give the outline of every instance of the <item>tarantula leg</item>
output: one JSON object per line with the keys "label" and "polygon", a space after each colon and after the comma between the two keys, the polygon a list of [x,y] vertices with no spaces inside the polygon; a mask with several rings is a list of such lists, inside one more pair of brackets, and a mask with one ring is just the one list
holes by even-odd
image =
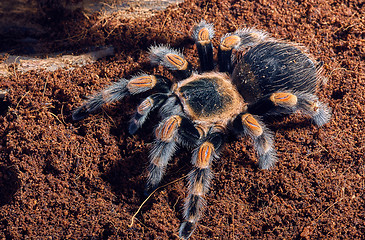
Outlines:
{"label": "tarantula leg", "polygon": [[272,167],[275,163],[277,159],[276,156],[276,152],[274,148],[274,144],[273,137],[272,133],[267,129],[263,123],[254,116],[248,113],[244,113],[239,115],[234,121],[234,127],[238,134],[242,134],[245,136],[249,136],[253,139],[255,148],[256,149],[259,161],[259,167],[263,169],[268,169]]}
{"label": "tarantula leg", "polygon": [[147,184],[146,187],[146,195],[155,189],[156,189],[162,179],[166,167],[170,159],[171,159],[177,148],[177,143],[182,144],[188,146],[192,146],[196,145],[195,141],[198,141],[200,136],[198,131],[190,120],[182,116],[178,115],[173,115],[169,117],[164,119],[155,130],[155,134],[156,140],[150,154],[150,164],[148,170],[149,171]]}
{"label": "tarantula leg", "polygon": [[147,184],[146,188],[146,192],[153,191],[159,184],[163,176],[166,167],[169,161],[175,152],[177,147],[178,135],[178,129],[182,121],[182,117],[177,115],[173,115],[163,120],[155,130],[155,134],[156,140],[152,149],[150,153],[150,164],[148,170],[149,171]]}
{"label": "tarantula leg", "polygon": [[287,114],[291,114],[299,110],[306,114],[310,116],[316,125],[321,126],[328,122],[330,118],[331,114],[331,110],[328,106],[323,103],[321,103],[315,95],[306,93],[299,92],[295,94],[287,92],[278,92],[265,96],[254,103],[248,106],[248,112],[259,115],[270,115]]}
{"label": "tarantula leg", "polygon": [[258,115],[264,115],[285,114],[289,114],[295,111],[297,107],[298,100],[297,96],[291,93],[287,92],[278,92],[268,95],[267,95],[261,98],[257,101],[252,104],[248,104],[248,112]]}
{"label": "tarantula leg", "polygon": [[165,92],[169,91],[171,83],[167,78],[160,76],[143,74],[132,78],[133,79],[128,80],[123,78],[117,82],[88,99],[83,105],[78,108],[73,112],[72,117],[74,121],[78,121],[83,119],[91,113],[96,111],[103,105],[109,103],[115,102],[120,100],[127,95],[136,94],[147,91],[152,89],[156,89]]}
{"label": "tarantula leg", "polygon": [[209,24],[205,22],[207,21],[202,20],[194,29],[193,32],[192,37],[194,40],[197,47],[198,52],[200,61],[200,65],[201,69],[202,72],[211,71],[214,69],[213,54],[213,46],[211,40],[214,36],[214,29],[213,24]]}
{"label": "tarantula leg", "polygon": [[154,190],[159,184],[162,178],[169,160],[171,159],[177,148],[178,134],[178,130],[180,125],[182,121],[182,117],[178,115],[173,115],[163,120],[156,129],[155,132],[156,141],[154,142],[153,147],[150,153],[150,164],[148,170],[148,179],[146,187],[146,193]]}
{"label": "tarantula leg", "polygon": [[327,123],[330,120],[331,116],[331,109],[327,104],[320,102],[316,96],[311,94],[304,93],[302,94],[298,94],[298,109],[302,111],[306,114],[310,116],[315,124],[320,127]]}
{"label": "tarantula leg", "polygon": [[168,98],[166,94],[162,94],[159,93],[151,95],[144,100],[141,103],[137,108],[137,110],[130,121],[129,128],[129,134],[133,134],[143,125],[151,111],[155,109],[160,107],[165,101]]}
{"label": "tarantula leg", "polygon": [[201,216],[205,205],[205,200],[204,195],[208,192],[211,180],[213,176],[211,169],[211,164],[213,160],[218,158],[217,151],[218,153],[219,149],[223,142],[221,133],[213,133],[196,149],[194,150],[192,158],[193,170],[189,174],[188,184],[188,188],[189,194],[185,201],[184,210],[184,219],[185,221],[181,224],[179,232],[179,237],[183,239],[187,239],[191,236],[197,225],[197,223]]}
{"label": "tarantula leg", "polygon": [[232,53],[233,49],[239,50],[242,46],[246,47],[250,47],[254,46],[263,41],[267,38],[267,33],[257,30],[253,28],[245,28],[237,30],[233,33],[229,33],[225,35],[221,38],[221,42],[218,51],[218,56],[219,72],[225,72],[232,73],[233,69],[232,58]]}
{"label": "tarantula leg", "polygon": [[185,58],[181,52],[175,49],[173,49],[167,46],[161,45],[159,46],[154,46],[150,47],[150,60],[152,64],[156,64],[161,65],[168,68],[168,69],[173,71],[173,73],[176,77],[180,79],[184,79],[190,77],[192,73],[191,65]]}

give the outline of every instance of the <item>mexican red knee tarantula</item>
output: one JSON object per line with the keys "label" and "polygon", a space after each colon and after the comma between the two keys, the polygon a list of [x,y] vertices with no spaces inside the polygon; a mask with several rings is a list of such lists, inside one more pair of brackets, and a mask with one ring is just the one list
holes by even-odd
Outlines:
{"label": "mexican red knee tarantula", "polygon": [[317,126],[321,126],[330,120],[330,108],[319,101],[315,93],[320,81],[320,66],[301,50],[292,44],[271,38],[264,32],[251,28],[242,29],[222,36],[218,51],[218,71],[213,60],[213,48],[211,40],[214,35],[213,25],[203,21],[194,28],[192,36],[195,41],[200,61],[200,71],[193,71],[191,65],[179,51],[163,45],[150,47],[150,59],[153,64],[159,64],[171,70],[177,81],[171,80],[162,76],[142,74],[128,80],[122,79],[89,99],[82,106],[75,110],[72,116],[74,120],[81,120],[105,104],[120,100],[126,96],[152,90],[154,93],[142,101],[130,122],[129,131],[132,135],[142,126],[151,112],[156,109],[162,119],[161,123],[157,126],[154,133],[156,138],[150,153],[150,164],[148,170],[147,192],[151,191],[159,185],[169,161],[179,146],[193,149],[191,164],[194,166],[188,177],[188,195],[185,201],[184,212],[184,222],[180,225],[179,236],[184,239],[189,238],[196,227],[205,203],[204,196],[208,191],[212,176],[211,164],[217,159],[224,142],[224,135],[231,133],[252,138],[258,155],[258,166],[263,169],[268,169],[274,165],[277,159],[273,142],[273,135],[265,126],[261,119],[262,116],[301,112],[309,116]]}

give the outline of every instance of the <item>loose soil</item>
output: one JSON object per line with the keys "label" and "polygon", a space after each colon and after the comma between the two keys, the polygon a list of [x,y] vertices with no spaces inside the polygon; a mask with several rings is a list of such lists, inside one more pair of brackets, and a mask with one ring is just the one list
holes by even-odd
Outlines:
{"label": "loose soil", "polygon": [[143,194],[149,150],[153,140],[152,131],[158,120],[152,118],[136,136],[127,134],[128,121],[141,98],[132,97],[106,107],[100,112],[80,122],[72,122],[71,114],[88,96],[104,88],[121,77],[129,77],[142,71],[170,76],[162,67],[150,67],[146,52],[151,44],[166,43],[183,49],[187,59],[197,66],[197,53],[190,37],[192,26],[203,19],[215,24],[216,34],[215,47],[222,35],[238,28],[254,26],[268,32],[274,37],[291,41],[304,45],[315,58],[324,63],[324,75],[329,81],[317,92],[320,99],[329,104],[333,111],[331,121],[321,129],[314,126],[307,117],[299,115],[287,116],[266,121],[269,128],[274,132],[279,161],[271,171],[257,169],[257,157],[250,140],[230,140],[213,167],[215,173],[205,213],[192,239],[362,239],[365,231],[365,203],[364,198],[365,176],[364,156],[365,152],[365,33],[364,2],[360,0],[346,1],[325,0],[282,1],[267,0],[251,1],[198,1],[188,0],[177,6],[172,6],[148,19],[125,19],[117,11],[108,17],[99,12],[89,16],[77,11],[54,27],[52,33],[41,40],[45,50],[50,53],[67,51],[77,53],[90,46],[114,46],[116,55],[73,70],[60,69],[54,72],[34,71],[23,73],[15,71],[9,77],[0,77],[0,89],[9,91],[0,104],[0,239],[178,239],[177,229],[182,218],[181,210],[186,194],[186,175],[190,169],[190,152],[183,150],[172,160],[162,185],[170,183],[157,191],[143,206],[131,226],[132,217],[145,199]]}

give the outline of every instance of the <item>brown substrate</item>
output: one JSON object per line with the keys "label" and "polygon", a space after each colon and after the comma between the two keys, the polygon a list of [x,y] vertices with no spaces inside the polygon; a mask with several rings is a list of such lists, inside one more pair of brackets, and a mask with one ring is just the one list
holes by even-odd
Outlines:
{"label": "brown substrate", "polygon": [[[0,238],[13,239],[81,239],[177,239],[177,230],[182,217],[181,210],[186,193],[185,180],[180,180],[161,189],[150,198],[136,217],[134,225],[130,226],[132,217],[144,200],[143,192],[149,148],[153,140],[151,132],[157,121],[153,119],[135,137],[127,134],[128,121],[140,98],[133,97],[108,107],[101,112],[77,123],[72,121],[70,116],[73,109],[81,104],[85,97],[96,92],[121,77],[128,77],[141,71],[167,74],[162,68],[154,68],[149,65],[146,52],[150,45],[156,43],[168,43],[175,47],[182,47],[188,59],[197,66],[195,48],[189,37],[192,26],[203,18],[215,24],[217,40],[226,32],[242,27],[254,26],[267,31],[277,38],[293,41],[308,47],[313,56],[324,63],[324,74],[329,81],[317,94],[333,108],[332,120],[320,129],[310,124],[308,118],[298,115],[272,120],[266,123],[274,131],[279,161],[271,171],[257,169],[255,153],[250,140],[234,140],[227,144],[219,160],[214,163],[214,177],[205,214],[191,239],[361,239],[365,230],[365,203],[364,199],[365,175],[364,157],[365,151],[365,65],[364,17],[365,7],[363,1],[286,1],[279,3],[273,0],[249,1],[185,1],[177,7],[171,7],[147,20],[124,20],[118,13],[106,19],[96,15],[87,19],[83,15],[62,24],[63,31],[56,34],[58,41],[45,40],[54,52],[64,49],[77,51],[81,48],[98,45],[114,45],[117,55],[86,66],[69,71],[14,73],[11,77],[0,77],[0,89],[9,89],[0,109]],[[172,160],[162,185],[187,175],[190,168],[190,153],[183,150]]]}

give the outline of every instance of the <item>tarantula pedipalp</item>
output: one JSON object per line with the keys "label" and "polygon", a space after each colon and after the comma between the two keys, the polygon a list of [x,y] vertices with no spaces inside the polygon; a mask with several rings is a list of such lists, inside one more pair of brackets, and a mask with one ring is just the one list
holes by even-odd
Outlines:
{"label": "tarantula pedipalp", "polygon": [[[122,79],[89,99],[80,107],[75,110],[72,116],[75,121],[80,120],[98,109],[104,104],[117,101],[128,95],[132,95],[151,90],[156,92],[141,102],[130,122],[129,131],[132,135],[141,127],[150,113],[157,108],[162,120],[155,130],[154,134],[156,138],[151,151],[146,190],[151,191],[159,185],[169,161],[178,147],[193,148],[192,160],[193,170],[189,173],[188,186],[188,196],[185,201],[184,220],[180,227],[179,236],[184,239],[189,238],[196,227],[205,203],[204,196],[208,191],[212,176],[211,166],[214,159],[218,159],[218,154],[223,144],[225,135],[230,133],[238,135],[248,136],[252,138],[257,152],[260,168],[267,169],[273,166],[276,161],[276,153],[273,143],[273,135],[265,126],[260,116],[280,114],[291,114],[299,111],[310,116],[316,125],[321,126],[330,120],[330,108],[319,101],[315,94],[320,81],[320,67],[306,54],[294,45],[268,37],[266,33],[251,28],[239,30],[222,37],[218,52],[218,71],[214,71],[213,48],[211,41],[214,35],[213,25],[203,21],[193,29],[193,38],[196,44],[200,61],[200,72],[194,72],[182,53],[166,46],[155,46],[150,48],[150,59],[153,64],[159,64],[170,69],[178,81],[172,81],[162,76],[142,74],[129,80]],[[232,58],[234,48],[238,54]]]}

